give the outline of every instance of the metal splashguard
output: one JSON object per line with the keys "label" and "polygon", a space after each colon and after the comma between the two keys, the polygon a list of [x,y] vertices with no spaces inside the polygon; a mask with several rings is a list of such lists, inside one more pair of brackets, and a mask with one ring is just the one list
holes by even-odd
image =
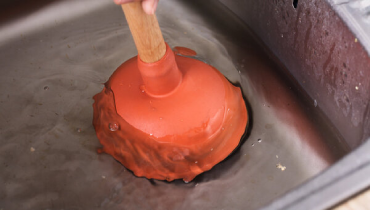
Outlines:
{"label": "metal splashguard", "polygon": [[165,40],[171,47],[182,46],[196,50],[199,58],[220,70],[228,79],[241,87],[248,103],[251,119],[246,137],[239,149],[228,158],[188,184],[178,180],[170,183],[136,177],[110,156],[97,154],[96,149],[100,146],[92,125],[92,96],[101,91],[103,84],[120,64],[137,54],[132,38],[120,7],[115,5],[109,0],[93,0],[89,1],[78,0],[74,1],[41,1],[26,9],[15,10],[11,3],[6,7],[13,15],[3,16],[0,28],[0,111],[0,209],[257,209],[273,201],[331,166],[350,151],[349,143],[338,130],[333,121],[321,108],[321,101],[313,98],[304,86],[284,67],[285,63],[277,59],[274,50],[266,47],[233,12],[217,1],[205,2],[160,0],[157,15]]}

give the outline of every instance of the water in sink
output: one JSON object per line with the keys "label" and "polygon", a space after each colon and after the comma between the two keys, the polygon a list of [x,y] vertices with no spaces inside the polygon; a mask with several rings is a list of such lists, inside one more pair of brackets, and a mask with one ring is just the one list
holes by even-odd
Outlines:
{"label": "water in sink", "polygon": [[[69,1],[50,4],[32,14],[46,14],[46,18],[32,22],[40,16],[34,15],[9,23],[11,27],[0,28],[7,33],[16,32],[15,38],[0,41],[0,79],[0,145],[0,180],[3,184],[0,191],[0,209],[195,209],[257,209],[314,176],[332,164],[346,153],[345,147],[338,143],[340,138],[320,114],[320,104],[314,105],[289,78],[281,67],[268,56],[242,23],[215,1],[205,8],[201,3],[161,0],[157,14],[165,40],[171,46],[183,46],[195,50],[202,59],[222,72],[230,81],[240,84],[248,103],[251,119],[247,139],[234,154],[208,172],[204,173],[188,184],[181,181],[167,182],[137,178],[109,155],[98,155],[95,150],[100,146],[92,125],[92,96],[101,91],[103,84],[121,63],[137,54],[121,9],[109,1],[87,5],[85,1]],[[16,26],[28,22],[34,26],[32,30],[16,31]],[[71,10],[75,15],[65,15]]]}

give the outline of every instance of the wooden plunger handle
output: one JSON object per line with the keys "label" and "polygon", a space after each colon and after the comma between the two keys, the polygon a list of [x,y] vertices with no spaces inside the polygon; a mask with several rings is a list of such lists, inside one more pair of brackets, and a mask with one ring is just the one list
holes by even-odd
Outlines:
{"label": "wooden plunger handle", "polygon": [[143,10],[140,1],[138,2],[127,3],[121,5],[125,15],[132,35],[141,60],[147,63],[152,63],[157,61],[161,59],[164,55],[166,51],[166,46],[155,14],[151,15],[146,14]]}

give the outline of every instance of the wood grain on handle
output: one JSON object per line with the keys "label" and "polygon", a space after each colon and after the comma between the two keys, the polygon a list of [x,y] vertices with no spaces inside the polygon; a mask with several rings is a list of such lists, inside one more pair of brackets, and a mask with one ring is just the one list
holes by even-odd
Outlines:
{"label": "wood grain on handle", "polygon": [[144,12],[141,5],[141,2],[131,2],[133,3],[122,4],[122,8],[124,12],[132,35],[141,60],[147,63],[152,63],[157,61],[161,59],[164,55],[166,51],[166,46],[158,23],[157,19],[155,15],[149,15]]}

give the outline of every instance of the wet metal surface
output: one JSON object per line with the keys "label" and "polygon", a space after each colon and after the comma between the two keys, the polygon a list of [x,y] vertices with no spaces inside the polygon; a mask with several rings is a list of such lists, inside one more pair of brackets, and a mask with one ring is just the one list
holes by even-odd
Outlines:
{"label": "wet metal surface", "polygon": [[178,181],[169,183],[136,177],[110,156],[97,154],[95,149],[100,146],[92,125],[92,96],[99,92],[116,67],[137,53],[120,7],[115,6],[109,1],[90,1],[89,6],[83,0],[53,2],[32,13],[1,26],[0,51],[0,197],[0,209],[256,209],[272,201],[325,169],[346,154],[346,146],[339,143],[342,139],[323,116],[316,103],[300,89],[296,82],[292,82],[277,63],[272,60],[250,35],[245,26],[221,5],[215,2],[207,7],[198,3],[164,0],[160,1],[157,14],[165,39],[171,47],[184,46],[195,50],[201,59],[216,67],[230,80],[241,85],[248,103],[251,119],[246,141],[232,156],[188,184]]}
{"label": "wet metal surface", "polygon": [[[370,7],[366,7],[368,1],[342,1],[326,0],[296,1],[295,7],[291,0],[271,1],[258,1],[240,0],[234,1],[220,0],[244,21],[280,61],[299,84],[325,114],[343,137],[352,150],[370,137],[370,58],[368,53],[370,49],[370,36],[367,32],[370,28],[368,23],[362,22],[369,17],[365,13]],[[347,7],[353,8],[350,13],[341,11]],[[344,21],[339,17],[337,12],[339,12]],[[351,15],[356,13],[356,17]]]}

